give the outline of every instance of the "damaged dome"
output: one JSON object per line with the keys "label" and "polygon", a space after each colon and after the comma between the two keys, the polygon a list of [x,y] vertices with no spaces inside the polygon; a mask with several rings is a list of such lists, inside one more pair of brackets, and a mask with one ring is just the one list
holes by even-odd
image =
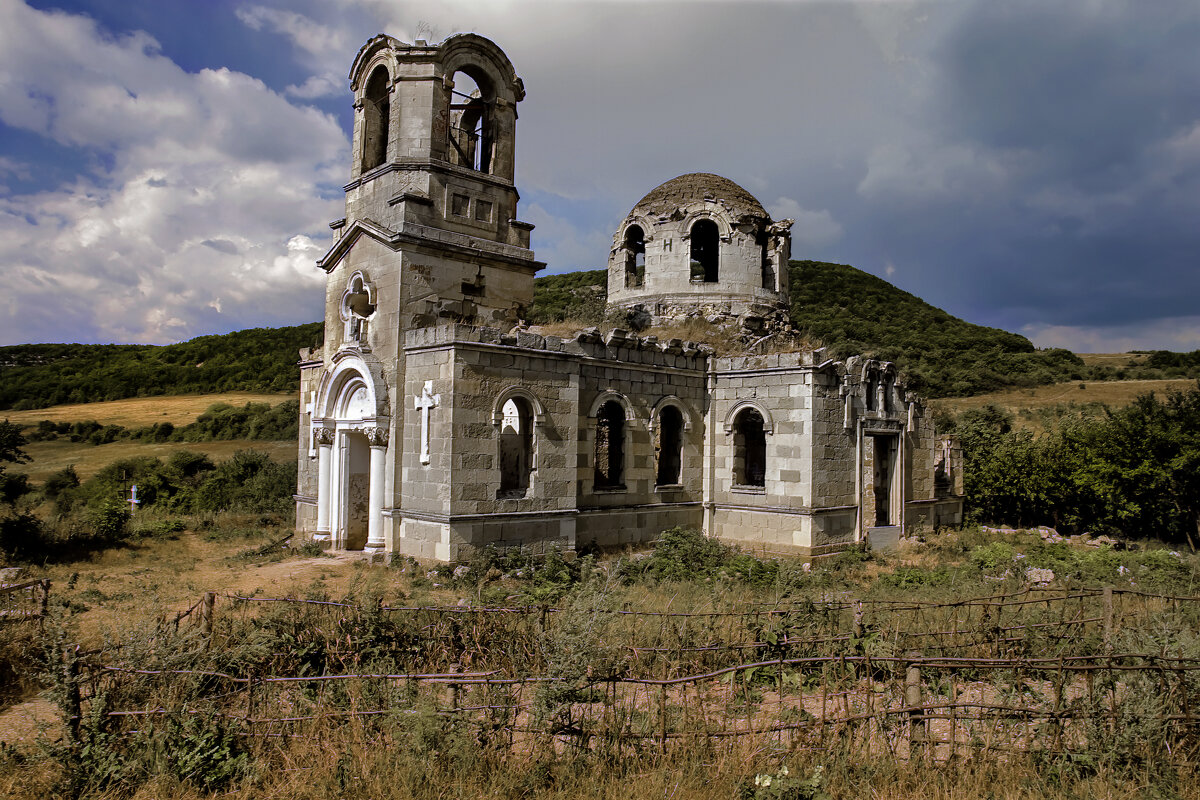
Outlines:
{"label": "damaged dome", "polygon": [[736,183],[721,176],[709,173],[689,173],[674,178],[660,185],[645,195],[634,207],[632,215],[643,214],[651,218],[667,216],[680,208],[696,202],[713,201],[723,205],[735,220],[744,216],[768,217],[766,210],[754,196]]}

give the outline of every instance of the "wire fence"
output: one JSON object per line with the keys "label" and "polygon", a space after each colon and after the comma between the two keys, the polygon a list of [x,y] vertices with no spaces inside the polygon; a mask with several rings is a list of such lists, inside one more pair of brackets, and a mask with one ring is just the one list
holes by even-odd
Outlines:
{"label": "wire fence", "polygon": [[1197,631],[1200,598],[1107,588],[1068,591],[1028,588],[1018,592],[946,602],[875,601],[835,598],[767,608],[756,606],[707,613],[576,607],[410,607],[207,593],[193,606],[160,625],[159,640],[117,650],[64,653],[64,669],[77,693],[67,701],[71,735],[78,736],[78,721],[98,713],[115,726],[163,716],[219,717],[241,736],[269,739],[319,738],[348,719],[379,722],[421,718],[472,729],[477,739],[519,754],[534,746],[666,750],[682,742],[737,740],[786,749],[843,747],[853,752],[945,760],[976,752],[1080,753],[1106,747],[1149,748],[1184,764],[1195,759],[1200,719],[1200,653],[1188,640],[1169,641],[1160,631]]}
{"label": "wire fence", "polygon": [[0,622],[9,622],[45,618],[49,604],[51,583],[47,578],[9,585],[0,585]]}

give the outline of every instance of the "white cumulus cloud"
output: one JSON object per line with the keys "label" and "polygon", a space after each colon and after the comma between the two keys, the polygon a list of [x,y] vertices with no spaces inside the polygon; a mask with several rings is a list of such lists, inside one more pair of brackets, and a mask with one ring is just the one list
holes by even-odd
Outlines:
{"label": "white cumulus cloud", "polygon": [[166,342],[210,332],[296,321],[296,309],[310,309],[305,317],[320,318],[322,273],[312,264],[322,248],[312,237],[324,235],[324,223],[341,212],[340,183],[348,157],[346,136],[333,119],[312,108],[294,105],[253,77],[224,68],[188,73],[160,53],[157,43],[145,34],[111,37],[86,17],[37,10],[12,2],[0,4],[0,120],[78,150],[98,165],[66,184],[29,193],[0,195],[0,276],[6,285],[0,342],[76,340]]}

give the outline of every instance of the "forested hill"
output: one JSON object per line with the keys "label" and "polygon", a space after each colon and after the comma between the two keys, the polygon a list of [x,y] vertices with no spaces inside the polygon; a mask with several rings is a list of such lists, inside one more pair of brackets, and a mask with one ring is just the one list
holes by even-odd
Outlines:
{"label": "forested hill", "polygon": [[[825,344],[830,356],[839,358],[868,353],[898,363],[914,388],[931,397],[981,394],[1008,386],[1029,386],[1085,378],[1097,378],[1076,355],[1064,350],[1039,351],[1021,335],[965,322],[874,276],[850,266],[816,261],[791,261],[792,317],[799,327]],[[598,325],[606,293],[604,269],[547,276],[537,279],[531,322],[546,322],[570,317]]]}
{"label": "forested hill", "polygon": [[0,347],[0,409],[37,408],[66,403],[92,402],[141,396],[238,391],[282,392],[298,390],[298,349],[321,344],[323,323],[312,323],[293,327],[248,329],[223,335],[205,336],[167,346],[133,345],[31,344]]}
{"label": "forested hill", "polygon": [[791,261],[790,288],[793,321],[804,330],[824,342],[831,355],[839,358],[863,352],[897,363],[908,376],[911,385],[929,397],[976,395],[1007,387],[1039,385],[1094,376],[1077,355],[1065,350],[1038,350],[1023,336],[998,329],[968,323],[877,277],[847,265],[813,261]]}
{"label": "forested hill", "polygon": [[[814,261],[791,261],[792,318],[804,330],[824,343],[831,357],[843,358],[861,352],[897,362],[913,386],[927,397],[966,396],[1017,386],[1031,386],[1071,380],[1200,376],[1200,354],[1155,353],[1135,372],[1119,372],[1107,367],[1087,366],[1067,350],[1037,350],[1023,336],[962,321],[881,279],[850,266]],[[298,385],[297,349],[321,344],[322,322],[292,327],[251,329],[164,346],[122,345],[35,344],[0,347],[0,410],[155,395],[241,391],[295,391]],[[569,318],[596,326],[604,321],[605,269],[538,277],[529,321],[539,323]]]}

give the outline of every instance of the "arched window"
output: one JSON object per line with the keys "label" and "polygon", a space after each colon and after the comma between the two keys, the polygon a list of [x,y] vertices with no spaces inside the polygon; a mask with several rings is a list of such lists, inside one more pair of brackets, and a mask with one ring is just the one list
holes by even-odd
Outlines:
{"label": "arched window", "polygon": [[624,488],[624,459],[625,413],[623,406],[615,400],[609,400],[600,407],[596,419],[594,465],[594,487],[601,489]]}
{"label": "arched window", "polygon": [[499,448],[500,485],[497,495],[497,499],[514,499],[524,497],[529,487],[533,463],[533,415],[528,401],[519,397],[511,397],[503,404]]}
{"label": "arched window", "polygon": [[641,227],[637,225],[632,225],[626,230],[624,243],[625,265],[625,288],[638,288],[644,286],[645,268],[645,248],[644,233]]}
{"label": "arched window", "polygon": [[664,405],[659,413],[656,428],[656,440],[657,462],[656,485],[663,486],[680,484],[681,480],[682,451],[684,422],[682,414],[678,408],[672,405]]}
{"label": "arched window", "polygon": [[893,408],[893,403],[894,377],[890,374],[885,374],[882,382],[883,404],[883,410],[886,412],[891,412]]}
{"label": "arched window", "polygon": [[494,99],[486,84],[480,82],[473,76],[461,71],[454,74],[452,78],[454,88],[450,90],[450,121],[448,132],[450,147],[449,157],[451,162],[483,173],[490,173],[493,153],[493,129],[492,108]]}
{"label": "arched window", "polygon": [[389,74],[384,66],[380,65],[372,73],[366,85],[363,100],[363,118],[362,171],[366,171],[382,165],[386,161],[390,118]]}
{"label": "arched window", "polygon": [[690,234],[690,258],[691,280],[698,282],[718,282],[718,274],[720,233],[715,221],[707,219],[700,219],[692,226]]}
{"label": "arched window", "polygon": [[872,370],[868,373],[865,385],[865,402],[867,411],[874,411],[878,409],[878,401],[879,379],[878,373]]}
{"label": "arched window", "polygon": [[763,417],[757,409],[748,407],[739,412],[733,423],[734,449],[733,482],[735,486],[752,487],[765,487],[766,459],[766,441]]}

